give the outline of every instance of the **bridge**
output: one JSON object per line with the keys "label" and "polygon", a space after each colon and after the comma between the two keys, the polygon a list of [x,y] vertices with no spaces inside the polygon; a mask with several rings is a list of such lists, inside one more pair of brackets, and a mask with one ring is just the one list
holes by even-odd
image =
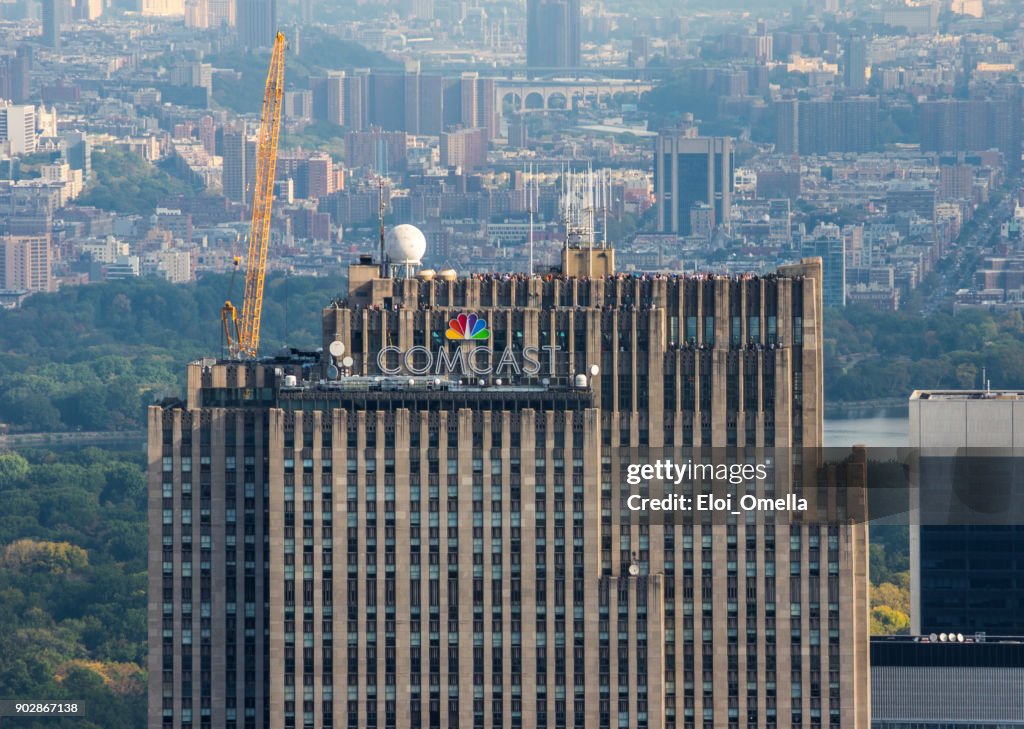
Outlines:
{"label": "bridge", "polygon": [[592,103],[596,105],[612,101],[617,95],[634,95],[638,100],[642,93],[649,91],[654,87],[650,81],[607,78],[598,79],[576,78],[532,79],[523,77],[495,79],[496,108],[502,109],[503,113],[536,112],[569,109],[577,102]]}

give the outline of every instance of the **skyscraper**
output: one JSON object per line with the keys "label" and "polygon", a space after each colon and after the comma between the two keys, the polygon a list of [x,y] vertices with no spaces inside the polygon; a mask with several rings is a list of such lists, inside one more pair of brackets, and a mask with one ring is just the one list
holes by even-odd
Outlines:
{"label": "skyscraper", "polygon": [[826,307],[844,307],[846,303],[846,238],[839,226],[832,224],[821,224],[813,232],[808,241],[804,245],[804,255],[820,257],[823,263],[823,281],[822,288],[823,302]]}
{"label": "skyscraper", "polygon": [[[1021,555],[1024,551],[1024,531],[1018,518],[1001,518],[1016,509],[1010,485],[1021,483],[1020,451],[1024,445],[1024,392],[975,390],[949,391],[920,390],[912,393],[909,403],[909,445],[921,453],[919,495],[921,518],[910,525],[911,630],[914,635],[955,632],[973,636],[977,631],[996,636],[1024,636],[1024,584],[1021,580]],[[928,517],[927,508],[932,504],[964,503],[969,510],[951,511],[944,524]],[[1011,453],[1012,448],[1018,457],[1004,460],[998,456]],[[1006,469],[1016,467],[1016,474]]]}
{"label": "skyscraper", "polygon": [[42,41],[45,45],[55,48],[60,48],[60,38],[61,26],[64,20],[64,0],[42,0],[41,6],[43,26]]}
{"label": "skyscraper", "polygon": [[[202,360],[189,365],[187,402],[150,408],[149,727],[549,727],[819,726],[868,727],[866,529],[861,524],[775,524],[746,519],[640,522],[627,508],[618,469],[636,448],[814,448],[822,439],[821,262],[784,267],[770,277],[501,277],[388,279],[370,258],[350,267],[348,295],[323,310],[324,350],[253,362]],[[810,489],[799,468],[764,489]],[[855,484],[834,470],[825,477],[833,489]]]}
{"label": "skyscraper", "polygon": [[786,99],[773,103],[776,117],[776,136],[775,151],[785,154],[796,154],[800,153],[799,119],[800,101],[793,99]]}
{"label": "skyscraper", "polygon": [[248,203],[247,194],[247,187],[249,161],[247,157],[248,147],[247,140],[248,136],[243,126],[241,130],[223,130],[221,155],[223,159],[222,176],[223,193],[231,201]]}
{"label": "skyscraper", "polygon": [[847,89],[851,91],[863,91],[866,87],[866,77],[868,65],[867,52],[867,41],[862,38],[852,37],[847,40],[843,67],[844,83]]}
{"label": "skyscraper", "polygon": [[694,205],[705,204],[711,206],[714,212],[713,226],[728,226],[731,213],[731,197],[733,189],[733,162],[732,139],[723,137],[700,137],[691,129],[683,131],[671,131],[660,134],[655,143],[655,191],[658,201],[658,231],[687,235],[691,234],[690,213]]}
{"label": "skyscraper", "polygon": [[242,47],[252,49],[269,47],[273,45],[274,40],[277,29],[277,0],[237,0],[236,5],[237,29],[238,42]]}
{"label": "skyscraper", "polygon": [[30,74],[32,63],[32,47],[24,45],[18,47],[15,57],[8,59],[7,72],[10,91],[10,100],[17,104],[22,104],[28,101],[31,94],[31,79]]}
{"label": "skyscraper", "polygon": [[30,154],[37,150],[36,109],[33,105],[18,105],[6,103],[0,100],[0,151],[4,151],[11,155]]}
{"label": "skyscraper", "polygon": [[576,68],[581,66],[581,13],[579,0],[527,0],[527,66],[531,68],[544,69]]}

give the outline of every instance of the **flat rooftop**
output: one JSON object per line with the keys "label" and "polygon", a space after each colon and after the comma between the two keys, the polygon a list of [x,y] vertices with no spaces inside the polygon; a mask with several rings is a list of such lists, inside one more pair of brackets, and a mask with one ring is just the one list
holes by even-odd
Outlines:
{"label": "flat rooftop", "polygon": [[910,401],[923,400],[961,401],[976,400],[1024,400],[1024,391],[1016,390],[915,390],[910,397]]}
{"label": "flat rooftop", "polygon": [[871,668],[898,667],[916,669],[928,667],[967,668],[1024,668],[1024,638],[978,634],[964,635],[962,643],[958,635],[946,634],[946,641],[930,636],[896,636],[872,637],[870,642]]}

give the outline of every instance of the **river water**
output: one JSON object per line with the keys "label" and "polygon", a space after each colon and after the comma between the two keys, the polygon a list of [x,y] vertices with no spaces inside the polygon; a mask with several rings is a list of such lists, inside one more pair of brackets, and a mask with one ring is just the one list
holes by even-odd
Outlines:
{"label": "river water", "polygon": [[830,447],[844,448],[859,444],[875,447],[907,447],[909,422],[906,414],[898,414],[891,411],[880,411],[874,415],[845,418],[838,417],[826,418],[824,424],[824,446]]}

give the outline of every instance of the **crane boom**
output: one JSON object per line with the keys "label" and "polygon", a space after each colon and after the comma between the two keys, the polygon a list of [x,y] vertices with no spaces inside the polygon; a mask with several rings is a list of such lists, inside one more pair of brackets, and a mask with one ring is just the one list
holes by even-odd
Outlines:
{"label": "crane boom", "polygon": [[[284,80],[284,54],[286,43],[284,35],[278,31],[275,38],[267,79],[262,109],[257,151],[257,167],[254,190],[242,314],[237,330],[237,337],[233,346],[229,336],[229,347],[233,356],[255,357],[258,350],[267,258],[270,235],[271,212],[276,169]],[[232,307],[226,302],[225,311]]]}

